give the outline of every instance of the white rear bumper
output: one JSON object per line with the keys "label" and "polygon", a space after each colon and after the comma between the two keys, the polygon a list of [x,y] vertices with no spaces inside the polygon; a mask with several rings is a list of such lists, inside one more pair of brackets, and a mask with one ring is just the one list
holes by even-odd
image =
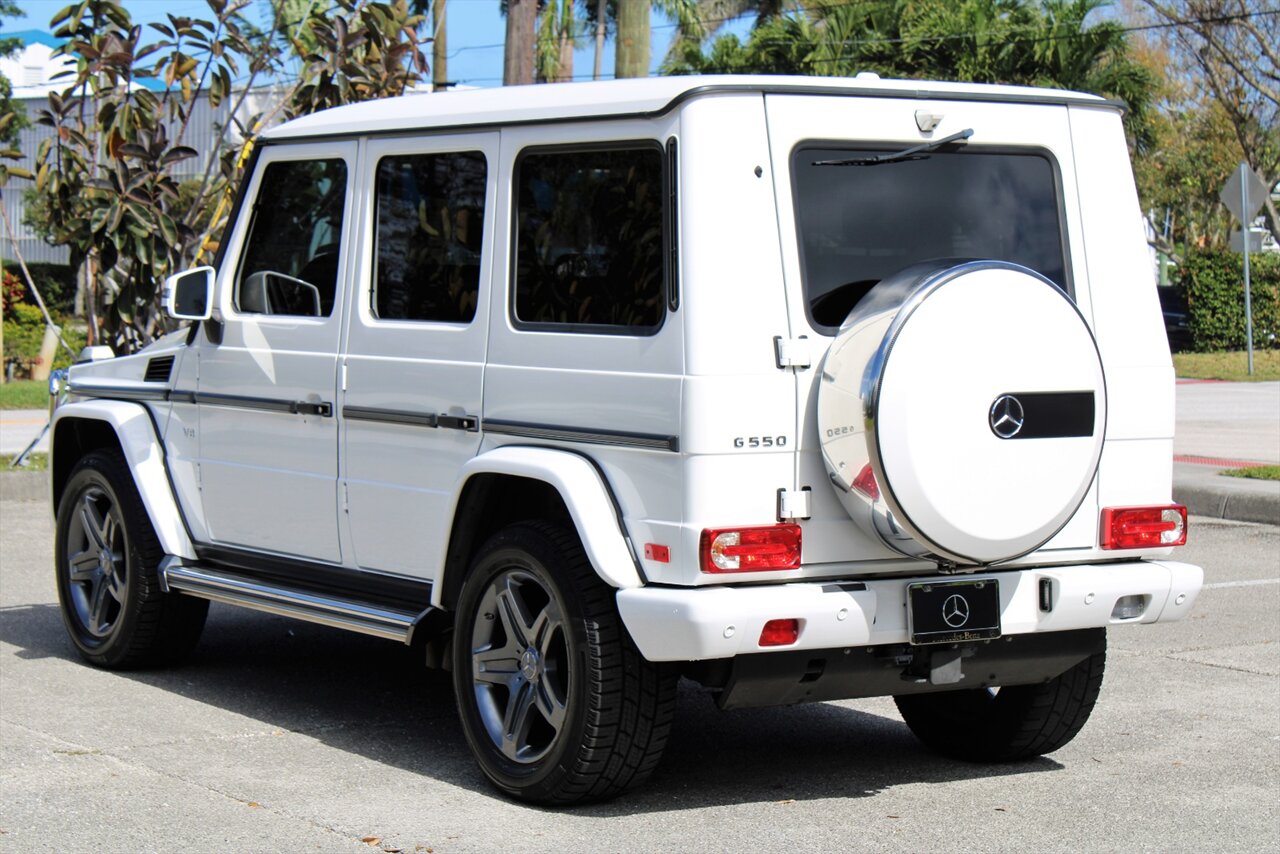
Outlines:
{"label": "white rear bumper", "polygon": [[[679,661],[727,658],[742,654],[907,643],[907,585],[921,581],[999,579],[1002,635],[1051,632],[1182,619],[1191,609],[1204,581],[1200,567],[1164,560],[1092,565],[1062,566],[955,576],[864,581],[814,582],[732,587],[673,588],[651,586],[619,590],[617,600],[621,616],[642,654],[651,661]],[[765,622],[775,619],[799,619],[801,628],[796,644],[760,648],[758,641]],[[1146,605],[1139,616],[1118,620],[1111,616],[1118,599],[1140,595]],[[1050,580],[1052,609],[1041,611],[1040,590],[1042,578]]]}

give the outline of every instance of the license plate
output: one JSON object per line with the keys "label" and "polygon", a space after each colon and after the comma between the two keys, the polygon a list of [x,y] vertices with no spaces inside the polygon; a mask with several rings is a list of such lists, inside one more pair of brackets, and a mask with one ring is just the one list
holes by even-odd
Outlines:
{"label": "license plate", "polygon": [[911,643],[916,644],[931,644],[981,640],[1001,637],[998,581],[993,579],[909,584],[908,589],[909,604],[908,614]]}

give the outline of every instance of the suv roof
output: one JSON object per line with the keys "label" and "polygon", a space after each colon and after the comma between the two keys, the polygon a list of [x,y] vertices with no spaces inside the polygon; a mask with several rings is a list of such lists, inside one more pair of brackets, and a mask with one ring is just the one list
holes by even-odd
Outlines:
{"label": "suv roof", "polygon": [[733,91],[780,92],[867,97],[930,98],[1028,103],[1075,104],[1124,108],[1120,103],[1083,93],[1015,86],[882,79],[875,74],[864,73],[852,78],[820,78],[758,75],[683,76],[493,88],[384,99],[334,108],[290,121],[263,134],[270,141],[350,135],[355,133],[408,131],[560,121],[662,115],[687,98],[700,94]]}

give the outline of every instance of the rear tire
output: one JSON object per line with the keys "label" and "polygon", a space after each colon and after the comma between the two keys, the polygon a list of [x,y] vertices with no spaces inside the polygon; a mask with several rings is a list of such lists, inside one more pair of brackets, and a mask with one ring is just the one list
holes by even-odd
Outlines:
{"label": "rear tire", "polygon": [[674,713],[677,674],[671,668],[645,661],[626,632],[614,604],[615,591],[598,578],[575,535],[551,524],[531,523],[509,526],[490,540],[477,557],[462,588],[457,610],[453,644],[455,689],[464,733],[482,771],[499,790],[523,801],[554,805],[604,800],[643,782],[657,766],[668,737]]}
{"label": "rear tire", "polygon": [[72,642],[82,658],[103,668],[123,669],[170,663],[187,655],[199,640],[207,615],[208,601],[161,591],[157,568],[163,553],[125,460],[117,450],[99,450],[86,455],[74,468],[63,493],[57,516],[55,551],[56,579],[61,613]]}
{"label": "rear tire", "polygon": [[973,762],[1002,762],[1024,760],[1056,751],[1072,740],[1088,720],[1099,695],[1105,667],[1105,630],[1099,630],[1098,650],[1062,674],[1041,684],[895,696],[895,701],[906,724],[924,744],[942,755]]}

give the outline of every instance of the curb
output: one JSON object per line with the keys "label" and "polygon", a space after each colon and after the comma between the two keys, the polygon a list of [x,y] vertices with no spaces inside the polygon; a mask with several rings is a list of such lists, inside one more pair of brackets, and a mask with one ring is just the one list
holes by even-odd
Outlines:
{"label": "curb", "polygon": [[1280,482],[1231,478],[1215,474],[1184,474],[1177,471],[1175,466],[1173,489],[1173,500],[1185,505],[1191,514],[1244,522],[1280,525]]}
{"label": "curb", "polygon": [[47,471],[0,471],[0,501],[49,501],[49,480]]}

